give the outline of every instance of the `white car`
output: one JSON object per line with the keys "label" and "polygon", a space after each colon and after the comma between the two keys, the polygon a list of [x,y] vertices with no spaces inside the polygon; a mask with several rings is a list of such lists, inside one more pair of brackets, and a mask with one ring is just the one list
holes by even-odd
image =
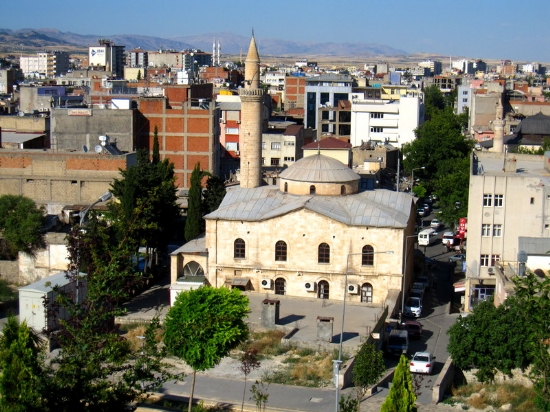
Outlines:
{"label": "white car", "polygon": [[437,219],[432,219],[430,223],[430,227],[434,229],[439,229],[441,225],[441,222]]}
{"label": "white car", "polygon": [[412,358],[410,362],[410,373],[420,373],[424,374],[431,375],[435,361],[435,356],[428,352],[416,352]]}
{"label": "white car", "polygon": [[410,317],[420,317],[422,313],[422,301],[420,298],[414,297],[409,297],[406,302],[404,309],[404,315]]}

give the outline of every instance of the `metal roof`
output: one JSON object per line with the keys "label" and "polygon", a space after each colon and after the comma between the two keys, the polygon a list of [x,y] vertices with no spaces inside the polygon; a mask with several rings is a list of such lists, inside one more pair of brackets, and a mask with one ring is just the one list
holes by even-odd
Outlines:
{"label": "metal roof", "polygon": [[[47,293],[52,291],[53,287],[58,286],[64,286],[70,283],[70,280],[66,277],[66,273],[67,272],[63,271],[48,277],[39,280],[29,285],[19,288],[20,291],[33,291]],[[85,276],[85,273],[80,273],[80,276]]]}
{"label": "metal roof", "polygon": [[205,234],[203,233],[196,238],[186,243],[172,252],[171,255],[176,255],[180,253],[206,253],[207,249],[205,245]]}
{"label": "metal roof", "polygon": [[305,157],[299,160],[290,167],[281,172],[280,178],[288,180],[312,183],[339,183],[360,180],[360,176],[340,161],[331,157],[318,154]]}
{"label": "metal roof", "polygon": [[219,208],[205,217],[207,219],[237,220],[257,222],[275,218],[296,211],[306,209],[351,226],[362,226],[404,228],[408,223],[413,202],[413,197],[407,193],[390,191],[382,189],[362,192],[355,194],[343,196],[335,196],[295,195],[281,192],[277,186],[265,186],[251,189],[238,187],[227,188],[227,193]]}
{"label": "metal roof", "polygon": [[216,106],[219,107],[220,110],[225,111],[240,111],[241,109],[241,105],[240,101],[238,102],[226,102],[222,101],[220,102],[216,102]]}

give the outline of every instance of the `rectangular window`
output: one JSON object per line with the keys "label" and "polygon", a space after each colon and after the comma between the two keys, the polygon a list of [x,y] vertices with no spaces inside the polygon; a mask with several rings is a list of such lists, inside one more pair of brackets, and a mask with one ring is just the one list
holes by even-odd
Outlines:
{"label": "rectangular window", "polygon": [[468,99],[467,98],[463,98],[463,103],[467,103],[468,101]]}
{"label": "rectangular window", "polygon": [[291,162],[295,161],[295,158],[294,157],[284,157],[284,161],[293,161]]}
{"label": "rectangular window", "polygon": [[280,158],[271,158],[271,166],[279,166],[280,164]]}
{"label": "rectangular window", "polygon": [[239,128],[233,128],[227,127],[225,130],[226,134],[238,135],[239,133]]}
{"label": "rectangular window", "polygon": [[383,128],[381,127],[371,127],[370,131],[372,132],[370,133],[381,133],[383,132]]}
{"label": "rectangular window", "polygon": [[493,236],[497,237],[501,237],[502,235],[502,225],[500,224],[495,224],[493,227]]}
{"label": "rectangular window", "polygon": [[485,267],[487,267],[489,264],[489,255],[483,254],[480,257],[480,266]]}
{"label": "rectangular window", "polygon": [[284,146],[295,146],[295,142],[293,141],[284,141]]}
{"label": "rectangular window", "polygon": [[501,261],[500,260],[500,255],[492,255],[491,258],[491,266],[496,266],[497,262]]}
{"label": "rectangular window", "polygon": [[496,194],[494,197],[495,203],[495,207],[503,207],[503,195],[501,194]]}
{"label": "rectangular window", "polygon": [[375,112],[370,114],[370,117],[376,119],[382,119],[384,116],[384,114],[382,113]]}
{"label": "rectangular window", "polygon": [[265,150],[266,148],[266,142],[262,142],[262,150]]}
{"label": "rectangular window", "polygon": [[482,224],[482,236],[486,237],[490,236],[491,229],[491,225],[489,224]]}
{"label": "rectangular window", "polygon": [[468,91],[463,91],[463,95],[467,95],[468,93]]}
{"label": "rectangular window", "polygon": [[492,194],[484,194],[483,197],[483,206],[486,207],[491,207],[492,205]]}
{"label": "rectangular window", "polygon": [[280,150],[281,148],[281,143],[279,142],[272,142],[271,145],[271,150]]}
{"label": "rectangular window", "polygon": [[536,198],[532,197],[530,199],[530,204],[534,204],[535,203],[535,199]]}

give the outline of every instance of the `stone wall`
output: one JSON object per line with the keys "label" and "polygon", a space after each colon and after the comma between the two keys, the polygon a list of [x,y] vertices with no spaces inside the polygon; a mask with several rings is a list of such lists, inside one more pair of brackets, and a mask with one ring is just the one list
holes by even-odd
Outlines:
{"label": "stone wall", "polygon": [[41,279],[48,277],[61,271],[67,270],[68,264],[68,253],[65,240],[66,233],[48,233],[45,238],[46,244],[46,248],[38,251],[32,256],[25,253],[19,253],[17,281],[12,282],[18,284],[29,284]]}
{"label": "stone wall", "polygon": [[6,280],[9,284],[18,284],[19,276],[19,261],[14,261],[0,260],[0,279]]}

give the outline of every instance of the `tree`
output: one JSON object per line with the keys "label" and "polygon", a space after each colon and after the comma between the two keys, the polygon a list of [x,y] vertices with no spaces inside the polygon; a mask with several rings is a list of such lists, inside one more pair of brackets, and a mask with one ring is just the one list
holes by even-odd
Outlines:
{"label": "tree", "polygon": [[438,86],[434,84],[424,89],[425,105],[426,119],[430,120],[435,113],[445,109],[445,99],[441,91]]}
{"label": "tree", "polygon": [[12,412],[43,411],[44,407],[42,396],[45,382],[45,376],[43,368],[44,362],[44,355],[42,349],[43,343],[35,332],[24,321],[20,324],[15,316],[10,316],[5,324],[0,342],[0,411]]}
{"label": "tree", "polygon": [[409,362],[406,356],[402,355],[395,370],[391,388],[387,397],[381,406],[381,412],[416,412],[417,409],[415,405],[416,400],[416,396],[413,389],[412,378],[409,367]]}
{"label": "tree", "polygon": [[195,382],[196,371],[203,371],[211,368],[218,364],[229,352],[247,339],[248,335],[248,328],[245,319],[249,311],[248,304],[248,298],[240,293],[239,289],[215,288],[206,286],[193,290],[182,292],[178,295],[174,304],[167,313],[165,321],[164,343],[170,353],[185,361],[193,370],[193,377],[189,401],[189,412],[191,412]]}
{"label": "tree", "polygon": [[449,225],[458,222],[459,218],[467,216],[468,212],[468,192],[470,173],[470,157],[462,157],[441,162],[441,167],[433,184],[434,192],[440,195],[439,207],[441,210],[441,220],[449,223]]}
{"label": "tree", "polygon": [[451,355],[456,366],[463,369],[477,368],[476,376],[481,382],[492,381],[497,370],[508,374],[513,368],[526,367],[529,363],[528,347],[529,343],[525,331],[525,320],[520,317],[515,309],[511,309],[506,303],[496,308],[491,300],[487,300],[480,303],[474,308],[473,313],[466,317],[459,317],[455,323],[448,331],[449,339],[448,351]]}
{"label": "tree", "polygon": [[179,214],[179,209],[176,203],[176,192],[174,170],[174,165],[167,159],[160,161],[157,132],[155,127],[155,134],[152,161],[150,161],[148,151],[140,148],[137,153],[137,164],[121,171],[122,178],[114,180],[111,186],[113,195],[119,199],[120,203],[111,203],[111,210],[112,220],[118,223],[119,238],[124,237],[128,231],[127,227],[133,220],[140,203],[147,203],[148,207],[140,213],[142,220],[139,230],[132,231],[138,240],[138,246],[143,245],[154,248],[161,252],[165,251],[169,241],[175,232],[176,221]]}
{"label": "tree", "polygon": [[185,238],[187,242],[195,238],[204,231],[203,211],[202,194],[202,181],[204,177],[209,175],[209,173],[200,169],[200,163],[197,163],[191,175],[191,183],[189,191],[188,209],[185,227]]}
{"label": "tree", "polygon": [[208,179],[206,183],[206,189],[203,193],[203,208],[204,214],[210,213],[218,209],[226,193],[225,182],[219,177],[215,175],[211,175]]}
{"label": "tree", "polygon": [[141,72],[141,70],[138,70],[137,76],[137,80],[140,81],[142,77]]}
{"label": "tree", "polygon": [[0,234],[3,240],[4,252],[7,257],[16,258],[18,252],[24,252],[32,255],[38,249],[45,247],[44,236],[43,230],[45,223],[45,216],[43,207],[38,208],[34,201],[24,196],[8,195],[0,196]]}
{"label": "tree", "polygon": [[379,379],[386,369],[382,351],[377,350],[374,344],[365,342],[360,348],[356,355],[353,370],[353,382],[358,391],[358,400],[362,399],[368,388],[378,382]]}
{"label": "tree", "polygon": [[514,278],[515,295],[507,299],[504,303],[524,327],[524,332],[521,337],[526,341],[526,345],[531,361],[532,368],[530,372],[530,377],[533,381],[537,394],[536,404],[543,410],[550,410],[550,319],[548,315],[550,311],[550,277],[539,278],[530,272],[526,276]]}
{"label": "tree", "polygon": [[259,368],[261,363],[257,357],[257,349],[246,349],[241,356],[240,361],[239,369],[243,372],[245,378],[244,380],[243,395],[242,399],[241,412],[244,408],[244,404],[247,378],[250,372],[255,369]]}

